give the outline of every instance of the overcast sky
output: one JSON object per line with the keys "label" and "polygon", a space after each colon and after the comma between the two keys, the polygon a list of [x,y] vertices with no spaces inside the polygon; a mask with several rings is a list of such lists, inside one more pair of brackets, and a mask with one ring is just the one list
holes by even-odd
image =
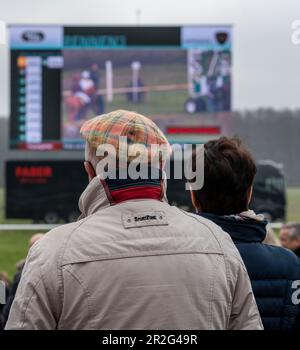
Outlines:
{"label": "overcast sky", "polygon": [[[291,26],[293,21],[300,20],[300,0],[148,0],[17,0],[0,0],[0,19],[8,23],[46,23],[98,25],[135,25],[137,21],[136,10],[140,9],[141,13],[139,24],[159,24],[163,25],[174,24],[230,24],[234,25],[233,40],[233,109],[249,109],[261,107],[286,108],[300,108],[300,45],[293,45],[291,39],[292,30]],[[8,102],[8,69],[7,48],[0,45],[0,116],[8,115],[9,111]]]}

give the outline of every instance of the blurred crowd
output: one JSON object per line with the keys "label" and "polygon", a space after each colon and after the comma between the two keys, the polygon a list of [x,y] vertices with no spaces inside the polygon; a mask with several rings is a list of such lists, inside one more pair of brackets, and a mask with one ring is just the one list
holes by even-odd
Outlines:
{"label": "blurred crowd", "polygon": [[[2,305],[0,303],[0,329],[3,329],[7,321],[11,306],[15,297],[16,292],[20,281],[22,272],[26,260],[25,258],[16,263],[16,272],[14,276],[12,282],[9,278],[8,273],[0,271],[0,280],[3,281],[6,287],[5,295],[6,299],[6,303]],[[28,247],[29,249],[40,239],[45,235],[42,233],[35,233],[30,239],[28,243]]]}

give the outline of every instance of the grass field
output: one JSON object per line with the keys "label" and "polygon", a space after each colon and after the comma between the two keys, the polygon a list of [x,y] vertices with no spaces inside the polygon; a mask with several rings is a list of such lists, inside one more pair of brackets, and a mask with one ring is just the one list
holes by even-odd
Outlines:
{"label": "grass field", "polygon": [[[36,232],[26,231],[0,231],[0,271],[6,271],[12,279],[16,269],[16,263],[25,257],[27,253],[28,245],[29,238]],[[287,217],[288,221],[300,221],[300,188],[295,187],[293,188],[289,188],[287,192],[288,200],[288,215]],[[23,223],[27,223],[31,221],[17,220],[4,220],[4,198],[2,189],[0,189],[0,223],[10,223],[14,222]]]}
{"label": "grass field", "polygon": [[16,263],[25,257],[27,252],[28,242],[30,238],[34,232],[26,231],[16,231],[18,232],[10,231],[0,231],[0,271],[6,271],[12,279],[16,269]]}
{"label": "grass field", "polygon": [[300,220],[300,188],[298,187],[290,187],[287,192],[288,203],[287,214],[287,220],[295,222],[295,221],[299,222]]}
{"label": "grass field", "polygon": [[[154,91],[146,93],[145,101],[138,104],[128,101],[125,94],[115,94],[112,102],[107,104],[106,103],[106,111],[120,109],[134,110],[138,109],[139,112],[146,115],[176,114],[185,112],[184,105],[189,95],[187,90],[179,90],[181,91],[153,92]],[[156,65],[146,64],[143,67],[141,76],[145,86],[167,85],[178,84],[183,84],[187,83],[187,73],[186,64],[180,63],[173,63],[169,64],[154,64]],[[124,67],[115,68],[114,79],[114,88],[127,87],[130,85],[131,77],[131,69],[130,66]],[[72,78],[83,70],[83,68],[80,70],[68,70],[64,71],[64,89],[70,89]],[[64,120],[67,120],[65,104],[63,101],[62,109],[64,112]],[[103,78],[100,88],[105,89],[105,81]],[[101,70],[101,76],[105,78],[105,72]]]}

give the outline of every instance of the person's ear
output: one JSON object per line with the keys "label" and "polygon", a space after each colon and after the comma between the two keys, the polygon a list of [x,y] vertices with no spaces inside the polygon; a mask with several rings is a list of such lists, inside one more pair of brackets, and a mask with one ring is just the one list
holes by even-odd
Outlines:
{"label": "person's ear", "polygon": [[86,161],[84,163],[84,167],[88,175],[89,181],[90,183],[95,176],[96,178],[96,174],[95,170],[90,162]]}
{"label": "person's ear", "polygon": [[201,206],[196,194],[197,193],[193,190],[190,190],[190,192],[192,203],[197,213],[201,212]]}

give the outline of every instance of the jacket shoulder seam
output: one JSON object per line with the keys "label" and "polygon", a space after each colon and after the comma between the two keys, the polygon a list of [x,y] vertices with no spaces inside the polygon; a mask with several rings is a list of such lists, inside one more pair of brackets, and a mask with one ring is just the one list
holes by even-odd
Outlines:
{"label": "jacket shoulder seam", "polygon": [[39,278],[33,286],[33,290],[30,297],[29,297],[27,302],[24,302],[24,310],[22,312],[22,321],[20,321],[20,328],[22,329],[24,327],[26,320],[26,313],[30,303],[33,297],[36,293],[36,288],[41,281],[42,281],[42,278],[41,273],[39,277]]}
{"label": "jacket shoulder seam", "polygon": [[214,233],[211,227],[204,222],[203,222],[200,220],[199,219],[195,214],[189,213],[179,208],[176,208],[180,211],[185,215],[191,218],[196,220],[198,222],[205,226],[213,235],[215,239],[218,243],[218,244],[222,250],[223,252],[223,248],[221,244],[220,243],[220,242]]}
{"label": "jacket shoulder seam", "polygon": [[147,257],[151,256],[174,255],[200,254],[215,255],[224,256],[223,252],[217,251],[194,251],[196,250],[188,251],[178,251],[162,250],[160,251],[152,251],[132,253],[118,254],[103,256],[98,256],[81,259],[80,258],[76,260],[76,259],[68,261],[62,263],[62,267],[65,266],[73,264],[77,264],[81,263],[97,261],[105,261],[122,259],[137,258]]}
{"label": "jacket shoulder seam", "polygon": [[[79,283],[82,288],[83,292],[86,297],[88,310],[89,313],[92,317],[89,317],[90,322],[92,325],[93,316],[94,316],[93,309],[91,302],[91,295],[87,287],[79,276],[75,273],[71,267],[71,265],[67,265],[69,266],[64,266],[64,271],[65,271],[74,279]],[[94,327],[91,327],[91,329],[94,329]]]}
{"label": "jacket shoulder seam", "polygon": [[[63,300],[64,288],[62,272],[62,263],[65,251],[67,247],[67,245],[71,237],[75,230],[79,228],[83,223],[87,221],[88,217],[84,219],[73,228],[72,228],[70,232],[68,232],[67,236],[61,246],[57,261],[57,270],[58,284],[58,288],[60,299],[61,305],[63,305]],[[61,328],[63,329],[64,327],[62,320],[58,320],[58,324],[59,323]]]}

